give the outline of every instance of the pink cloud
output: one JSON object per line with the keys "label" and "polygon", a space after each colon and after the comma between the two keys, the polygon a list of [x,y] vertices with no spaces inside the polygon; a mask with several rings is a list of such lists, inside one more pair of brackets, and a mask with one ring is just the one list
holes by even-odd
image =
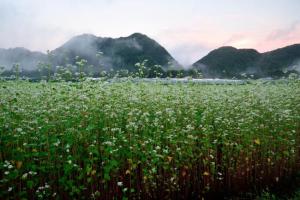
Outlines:
{"label": "pink cloud", "polygon": [[166,48],[179,62],[185,65],[189,65],[195,62],[207,54],[211,50],[221,45],[220,40],[224,40],[226,37],[226,32],[222,33],[221,31],[217,31],[210,23],[203,23],[185,25],[185,27],[171,28],[166,28],[158,33],[153,38]]}
{"label": "pink cloud", "polygon": [[253,46],[255,46],[256,41],[258,37],[254,34],[248,33],[238,33],[240,34],[235,34],[229,37],[222,45],[223,46],[232,46],[238,48],[253,48]]}
{"label": "pink cloud", "polygon": [[[190,64],[203,57],[211,50],[224,46],[232,46],[238,48],[252,48],[257,50],[260,52],[265,52],[297,43],[300,43],[300,21],[294,23],[284,28],[278,28],[272,29],[269,25],[265,27],[251,30],[241,30],[239,31],[227,30],[219,26],[213,26],[213,23],[206,21],[199,23],[188,24],[190,26],[175,28],[167,28],[156,35],[155,39],[168,49],[172,55],[174,55],[182,64]],[[274,24],[273,27],[281,27],[277,24]]]}
{"label": "pink cloud", "polygon": [[300,21],[297,21],[288,27],[280,29],[274,30],[263,40],[259,43],[258,44],[258,48],[262,50],[263,51],[267,51],[286,46],[298,43],[300,43]]}
{"label": "pink cloud", "polygon": [[246,31],[233,34],[226,39],[222,44],[222,46],[233,46],[237,48],[253,48],[261,52],[264,52],[272,50],[290,45],[300,43],[300,21],[298,21],[285,28],[280,28],[272,30],[263,30],[259,29],[254,31]]}

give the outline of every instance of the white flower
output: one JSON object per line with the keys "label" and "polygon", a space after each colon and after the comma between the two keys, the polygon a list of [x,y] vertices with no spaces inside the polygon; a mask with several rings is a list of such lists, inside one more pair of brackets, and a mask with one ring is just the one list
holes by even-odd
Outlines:
{"label": "white flower", "polygon": [[60,142],[60,140],[57,141],[57,142],[52,145],[56,146],[59,146]]}
{"label": "white flower", "polygon": [[123,182],[117,182],[117,185],[121,187],[122,185],[123,187]]}
{"label": "white flower", "polygon": [[12,191],[12,189],[14,188],[10,187],[8,188],[8,192]]}
{"label": "white flower", "polygon": [[105,144],[109,146],[112,146],[114,144],[112,142],[108,141],[102,143]]}
{"label": "white flower", "polygon": [[31,171],[27,172],[31,175],[36,175],[37,173],[38,172]]}
{"label": "white flower", "polygon": [[22,128],[17,128],[16,130],[19,132],[23,131],[22,130]]}
{"label": "white flower", "polygon": [[7,175],[9,174],[9,171],[5,171],[4,174]]}
{"label": "white flower", "polygon": [[28,173],[26,173],[22,175],[22,179],[26,179],[28,175]]}

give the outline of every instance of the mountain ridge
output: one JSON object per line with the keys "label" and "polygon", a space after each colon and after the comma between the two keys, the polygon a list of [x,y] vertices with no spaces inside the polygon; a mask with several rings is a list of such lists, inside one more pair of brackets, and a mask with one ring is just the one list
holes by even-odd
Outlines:
{"label": "mountain ridge", "polygon": [[[147,35],[139,33],[134,33],[128,36],[115,38],[107,37],[101,37],[85,33],[73,37],[55,49],[49,52],[52,58],[53,65],[57,66],[69,64],[75,65],[77,56],[81,59],[85,59],[88,61],[88,65],[93,65],[96,69],[93,71],[110,70],[118,70],[123,69],[131,71],[135,71],[135,63],[148,59],[148,66],[155,65],[159,65],[163,68],[167,69],[173,64],[180,66],[178,62],[171,56],[167,50],[154,40],[148,37]],[[12,67],[13,63],[20,63],[23,69],[28,71],[32,70],[36,70],[36,66],[39,61],[46,62],[47,58],[47,54],[41,52],[31,51],[22,47],[15,47],[17,48],[0,49],[0,65],[8,66],[6,68]],[[9,54],[15,54],[16,51],[20,51],[21,48],[24,55],[27,54],[28,62],[24,62],[22,57],[18,58]],[[101,56],[99,59],[97,54]]]}
{"label": "mountain ridge", "polygon": [[238,49],[234,47],[228,46],[221,47],[210,52],[205,56],[199,60],[195,62],[192,66],[194,68],[202,71],[204,77],[225,78],[234,78],[232,77],[240,78],[245,75],[249,75],[254,76],[258,78],[265,77],[280,77],[285,76],[285,71],[295,72],[298,73],[298,59],[300,62],[300,44],[295,44],[283,47],[274,50],[261,53],[254,49]]}
{"label": "mountain ridge", "polygon": [[[108,70],[112,69],[115,70],[125,69],[131,71],[135,70],[134,64],[147,59],[149,65],[159,65],[166,69],[170,65],[169,62],[179,65],[177,61],[168,53],[168,51],[154,40],[143,34],[139,33],[134,33],[126,37],[113,38],[107,37],[99,37],[89,34],[84,34],[76,36],[51,52],[53,54],[58,56],[56,64],[65,64],[62,57],[68,57],[68,62],[72,64],[76,62],[74,59],[78,54],[82,58],[86,59],[92,66],[101,66],[95,71]],[[98,60],[96,54],[101,51],[101,56]]]}
{"label": "mountain ridge", "polygon": [[[51,62],[53,66],[54,71],[56,66],[60,66],[68,64],[75,65],[77,61],[76,56],[87,61],[89,66],[94,66],[93,73],[99,73],[104,70],[106,71],[115,70],[125,70],[132,71],[136,70],[134,64],[148,59],[147,68],[158,64],[164,70],[183,70],[182,66],[178,63],[166,49],[153,39],[144,34],[135,32],[128,36],[115,38],[107,37],[100,37],[92,34],[84,33],[73,37],[47,54],[37,51],[32,51],[23,47],[7,48],[9,49],[0,48],[0,66],[5,66],[7,71],[15,63],[20,63],[24,71],[36,71],[39,62],[49,62],[49,54],[51,57]],[[206,78],[241,78],[245,75],[251,75],[258,78],[263,77],[280,77],[285,76],[287,71],[292,72],[300,73],[300,44],[293,44],[288,46],[265,52],[260,52],[255,49],[247,48],[240,49],[230,46],[224,46],[213,50],[193,64],[191,68],[192,70],[196,69],[201,71]]]}

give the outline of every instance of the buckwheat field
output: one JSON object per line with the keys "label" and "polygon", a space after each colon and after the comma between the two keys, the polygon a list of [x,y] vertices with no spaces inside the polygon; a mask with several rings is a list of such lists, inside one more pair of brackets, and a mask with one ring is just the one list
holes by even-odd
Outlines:
{"label": "buckwheat field", "polygon": [[264,83],[256,81],[246,84],[209,85],[190,83],[165,84],[157,82],[134,82],[129,80],[118,82],[90,81],[81,82],[31,83],[24,81],[6,81],[0,83],[0,199],[198,199],[211,197],[215,194],[237,194],[263,190],[299,173],[300,145],[300,81],[276,81]]}

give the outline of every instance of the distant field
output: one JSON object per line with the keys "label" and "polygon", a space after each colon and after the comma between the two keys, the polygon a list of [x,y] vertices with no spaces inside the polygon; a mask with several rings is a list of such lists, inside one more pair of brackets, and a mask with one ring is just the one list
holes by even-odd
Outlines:
{"label": "distant field", "polygon": [[235,85],[208,85],[189,83],[168,84],[151,82],[134,82],[126,81],[110,84],[98,81],[71,83],[32,83],[21,81],[2,81],[0,85],[0,199],[157,199],[195,199],[203,197],[208,198],[214,195],[237,195],[248,192],[255,193],[274,186],[300,172],[300,81],[277,81],[262,83],[254,81],[249,84]]}

